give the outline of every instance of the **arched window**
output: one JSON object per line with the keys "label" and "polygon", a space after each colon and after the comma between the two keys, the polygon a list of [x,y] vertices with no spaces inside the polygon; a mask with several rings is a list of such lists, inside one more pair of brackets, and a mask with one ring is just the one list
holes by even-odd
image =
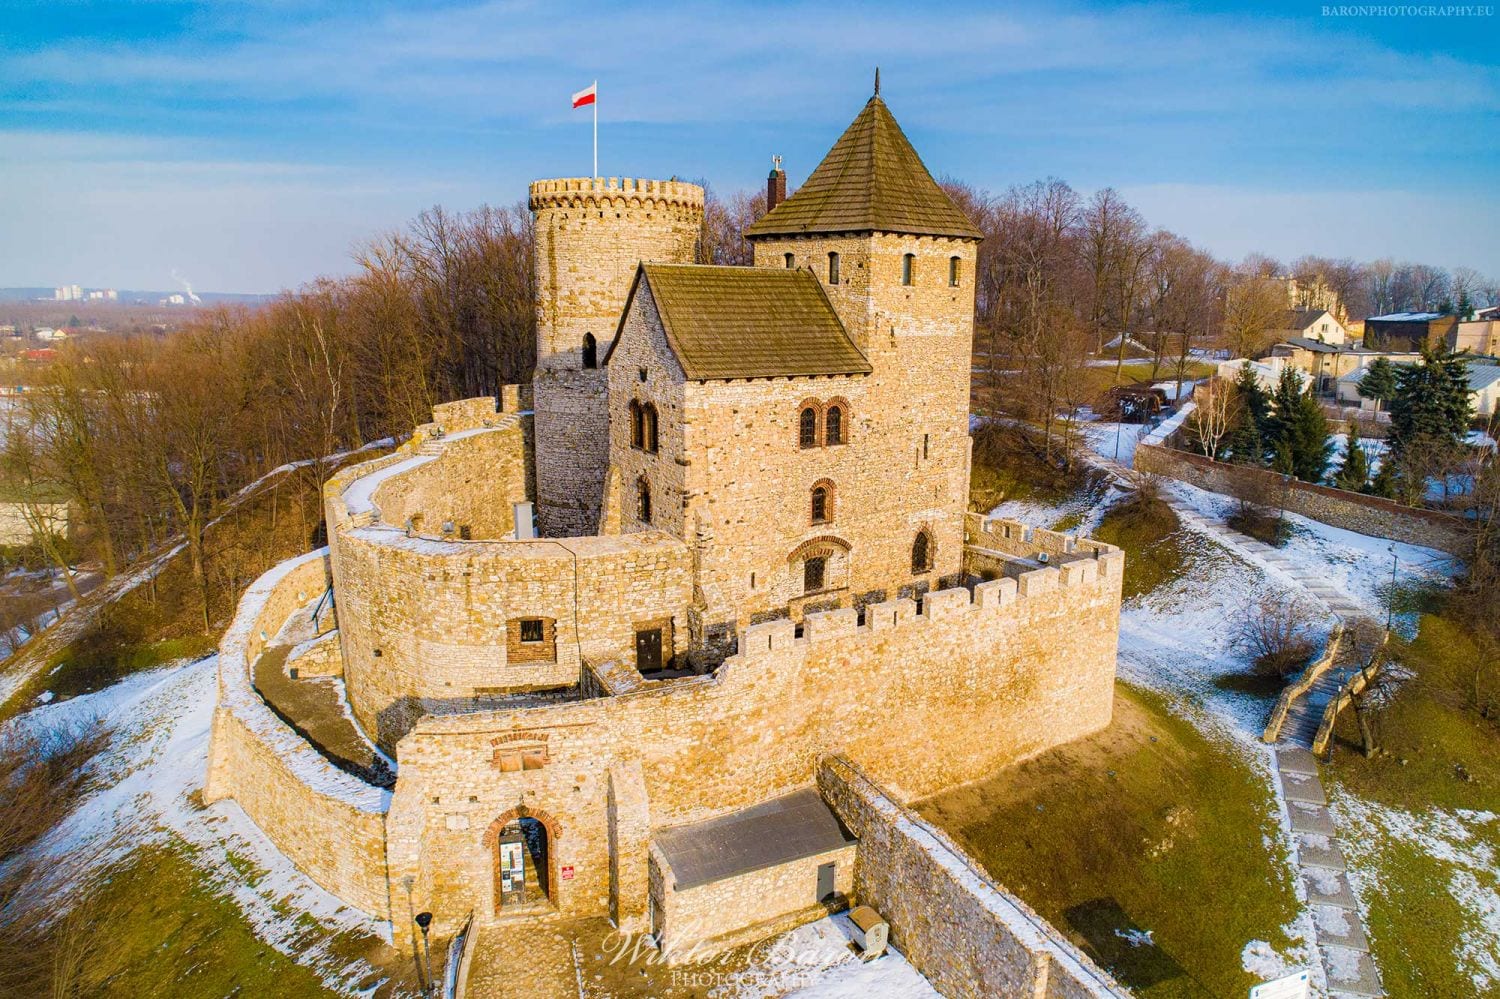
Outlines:
{"label": "arched window", "polygon": [[642,524],[652,524],[652,501],[650,485],[644,476],[637,479],[637,518]]}
{"label": "arched window", "polygon": [[828,283],[831,285],[836,285],[840,283],[840,255],[836,252],[828,252]]}
{"label": "arched window", "polygon": [[844,444],[843,406],[837,405],[831,405],[828,409],[825,416],[825,443],[830,446]]}
{"label": "arched window", "polygon": [[930,534],[925,528],[917,534],[913,543],[911,553],[911,565],[913,573],[921,573],[929,571],[932,567],[932,540]]}
{"label": "arched window", "polygon": [[804,563],[804,593],[812,593],[820,591],[825,588],[826,564],[826,557],[820,556],[806,559]]}
{"label": "arched window", "polygon": [[961,262],[959,256],[952,256],[949,262],[949,285],[957,288],[960,284],[960,272]]}
{"label": "arched window", "polygon": [[786,269],[793,269],[795,266],[795,258],[793,253],[788,252],[784,254],[784,262]]}
{"label": "arched window", "polygon": [[641,407],[643,428],[643,439],[642,446],[644,450],[650,453],[657,453],[659,448],[657,410],[653,403],[646,403]]}
{"label": "arched window", "polygon": [[914,283],[914,263],[915,259],[914,254],[908,253],[902,256],[901,279],[901,284],[908,287]]}
{"label": "arched window", "polygon": [[830,486],[820,483],[811,490],[811,523],[816,524],[823,524],[832,520],[832,491]]}
{"label": "arched window", "polygon": [[586,333],[583,340],[582,359],[582,366],[586,369],[597,369],[597,341],[593,334]]}
{"label": "arched window", "polygon": [[632,400],[629,404],[629,410],[631,426],[631,447],[641,450],[644,446],[644,412],[639,402]]}
{"label": "arched window", "polygon": [[808,449],[816,447],[818,442],[817,425],[817,410],[812,406],[806,406],[801,411],[799,419],[799,441],[801,449]]}

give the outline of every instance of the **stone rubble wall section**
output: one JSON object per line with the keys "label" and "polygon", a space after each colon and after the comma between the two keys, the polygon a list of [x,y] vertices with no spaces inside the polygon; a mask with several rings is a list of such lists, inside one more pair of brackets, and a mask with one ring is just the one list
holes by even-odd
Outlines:
{"label": "stone rubble wall section", "polygon": [[428,444],[441,448],[441,458],[404,474],[392,475],[374,490],[373,501],[385,525],[403,529],[409,521],[417,534],[434,537],[443,536],[445,524],[452,524],[455,540],[464,529],[473,539],[498,539],[513,534],[515,527],[512,504],[533,498],[529,490],[531,471],[527,442],[530,420],[528,416],[488,432],[451,440],[439,438]]}
{"label": "stone rubble wall section", "polygon": [[[493,859],[477,828],[520,804],[553,818],[560,835],[550,846],[558,864],[574,868],[574,879],[555,882],[554,904],[568,915],[645,912],[644,885],[626,883],[629,856],[612,869],[609,783],[612,776],[639,768],[653,828],[692,822],[740,809],[810,784],[819,758],[841,752],[856,760],[909,801],[1106,727],[1111,715],[1123,554],[1111,550],[1098,557],[959,589],[930,593],[921,603],[902,598],[869,606],[862,626],[852,608],[808,615],[801,638],[787,619],[751,626],[740,633],[739,648],[714,674],[650,683],[628,693],[562,704],[421,718],[398,744],[400,768],[390,823],[392,878],[415,877],[419,902],[446,920],[459,920],[470,910],[493,913]],[[547,748],[542,769],[501,774],[494,763],[497,746],[526,741]]]}
{"label": "stone rubble wall section", "polygon": [[203,795],[206,803],[232,798],[284,855],[321,887],[376,919],[390,919],[391,906],[387,879],[385,814],[391,800],[389,793],[338,770],[272,712],[250,683],[253,664],[285,620],[324,590],[327,584],[327,552],[326,548],[276,566],[250,586],[241,602],[235,620],[221,641],[218,668],[218,702],[211,730],[208,768]]}
{"label": "stone rubble wall section", "polygon": [[1283,502],[1289,511],[1332,526],[1371,536],[1432,548],[1465,558],[1472,545],[1465,521],[1450,514],[1402,506],[1390,500],[1295,480],[1285,484],[1281,475],[1267,470],[1221,462],[1172,448],[1141,443],[1135,451],[1134,467],[1139,471],[1167,476],[1206,490],[1231,495],[1266,496],[1272,504]]}
{"label": "stone rubble wall section", "polygon": [[964,851],[940,832],[905,810],[845,759],[828,758],[817,769],[817,784],[826,801],[859,839],[853,890],[860,903],[874,907],[891,927],[891,943],[946,997],[1031,996],[1048,999],[1099,999],[1129,997],[1129,993],[1020,900],[993,883]]}
{"label": "stone rubble wall section", "polygon": [[335,629],[298,644],[288,655],[283,669],[297,669],[299,678],[318,677],[343,677],[342,651],[338,633]]}

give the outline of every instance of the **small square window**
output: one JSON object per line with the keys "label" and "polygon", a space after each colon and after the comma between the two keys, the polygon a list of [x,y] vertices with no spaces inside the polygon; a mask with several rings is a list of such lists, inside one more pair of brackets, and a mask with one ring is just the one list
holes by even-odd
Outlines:
{"label": "small square window", "polygon": [[544,641],[544,628],[542,619],[521,619],[520,624],[520,640],[524,643],[539,643]]}

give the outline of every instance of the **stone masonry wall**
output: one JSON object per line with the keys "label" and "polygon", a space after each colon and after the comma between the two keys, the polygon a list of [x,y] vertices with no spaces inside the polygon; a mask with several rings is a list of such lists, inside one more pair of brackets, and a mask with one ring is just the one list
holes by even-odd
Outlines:
{"label": "stone masonry wall", "polygon": [[299,869],[342,900],[380,920],[391,918],[385,856],[385,814],[391,795],[335,768],[269,709],[250,683],[250,671],[270,635],[276,633],[288,616],[324,589],[327,577],[326,549],[274,567],[248,589],[232,625],[220,644],[218,705],[213,720],[204,793],[206,804],[230,797]]}
{"label": "stone masonry wall", "polygon": [[[677,889],[671,868],[659,850],[654,850],[651,863],[659,869],[651,873],[660,947],[670,963],[697,962],[740,944],[761,939],[849,905],[854,893],[856,844],[852,842],[838,848],[770,868],[753,871],[684,890]],[[817,871],[824,863],[836,863],[834,887],[837,899],[826,905],[817,899]]]}
{"label": "stone masonry wall", "polygon": [[[1109,554],[979,585],[927,594],[920,615],[914,600],[895,600],[867,607],[863,626],[852,609],[809,615],[799,639],[791,621],[773,621],[743,630],[739,650],[712,675],[663,682],[620,696],[509,711],[422,718],[397,746],[401,767],[391,819],[392,838],[410,845],[392,853],[392,876],[427,876],[435,912],[456,919],[491,896],[473,893],[489,868],[479,819],[501,815],[519,802],[556,817],[563,864],[575,865],[576,879],[559,883],[558,906],[569,914],[605,914],[610,907],[609,804],[602,774],[637,766],[643,775],[653,827],[702,820],[807,786],[822,755],[840,752],[858,760],[903,799],[926,795],[1105,727],[1111,715],[1122,555]],[[501,774],[490,763],[498,739],[545,741],[554,767]],[[625,896],[621,885],[613,904],[632,911],[644,910],[644,898]],[[450,808],[472,814],[467,825],[452,829],[442,814]],[[469,872],[449,883],[445,871]]]}
{"label": "stone masonry wall", "polygon": [[601,366],[613,340],[634,272],[641,261],[686,263],[694,260],[705,195],[700,186],[674,181],[570,178],[536,181],[531,185],[529,202],[535,218],[536,251],[537,367],[534,382],[535,399],[538,520],[544,536],[567,537],[594,534],[598,528],[609,450],[605,372],[583,368],[582,353],[585,335],[595,337],[597,358]]}
{"label": "stone masonry wall", "polygon": [[[686,634],[692,590],[692,555],[680,541],[658,531],[557,540],[464,540],[413,536],[389,524],[421,512],[423,530],[437,529],[427,519],[447,519],[489,504],[509,522],[511,497],[525,482],[523,421],[441,438],[420,434],[396,453],[334,477],[325,492],[345,677],[351,706],[360,724],[388,751],[421,714],[475,709],[475,698],[577,685],[584,656],[600,659],[632,652],[636,625],[666,623],[668,645],[674,633]],[[552,639],[552,656],[513,662],[508,654],[508,639],[521,618],[542,618]],[[345,498],[362,477],[414,460],[422,462],[380,479],[370,495],[382,521],[373,524],[368,513],[351,513]]]}
{"label": "stone masonry wall", "polygon": [[1034,997],[1050,999],[1125,997],[1129,994],[1018,899],[983,877],[976,863],[938,831],[910,815],[845,760],[828,759],[817,770],[818,785],[827,802],[859,839],[853,890],[861,904],[872,905],[891,926],[891,942],[943,995],[953,997]]}
{"label": "stone masonry wall", "polygon": [[456,534],[465,530],[473,539],[497,539],[515,531],[512,504],[534,498],[528,490],[531,478],[530,453],[526,445],[530,420],[526,418],[510,426],[449,441],[440,438],[435,442],[442,447],[442,458],[414,472],[385,479],[375,491],[373,499],[384,523],[400,527],[410,521],[418,534],[439,536],[444,522],[453,523]]}
{"label": "stone masonry wall", "polygon": [[1264,496],[1269,504],[1284,501],[1286,510],[1330,525],[1363,534],[1432,548],[1466,558],[1473,544],[1462,519],[1440,512],[1411,508],[1385,499],[1295,480],[1285,484],[1281,475],[1270,471],[1221,462],[1179,450],[1151,445],[1138,445],[1134,464],[1138,470],[1168,476],[1213,492]]}

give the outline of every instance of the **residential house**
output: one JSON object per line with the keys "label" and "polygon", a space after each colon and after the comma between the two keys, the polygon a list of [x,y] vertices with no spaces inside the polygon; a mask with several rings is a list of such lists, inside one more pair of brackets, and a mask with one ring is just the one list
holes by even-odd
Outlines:
{"label": "residential house", "polygon": [[1432,312],[1402,312],[1367,318],[1364,327],[1364,340],[1366,348],[1406,352],[1418,352],[1425,344],[1447,343],[1452,346],[1458,320],[1455,315]]}
{"label": "residential house", "polygon": [[1281,328],[1274,331],[1279,337],[1288,340],[1301,338],[1334,345],[1343,345],[1351,339],[1347,328],[1326,309],[1310,308],[1288,309],[1284,315]]}

